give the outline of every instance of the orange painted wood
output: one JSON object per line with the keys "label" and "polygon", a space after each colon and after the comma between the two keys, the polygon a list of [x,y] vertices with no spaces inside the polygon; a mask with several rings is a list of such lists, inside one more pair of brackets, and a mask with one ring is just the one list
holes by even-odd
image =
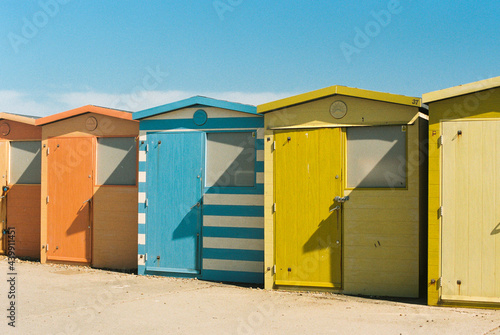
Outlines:
{"label": "orange painted wood", "polygon": [[21,257],[39,258],[40,242],[40,201],[41,189],[40,185],[12,185],[7,197],[7,223],[9,227],[14,227],[16,232],[15,245],[15,252],[16,256]]}
{"label": "orange painted wood", "polygon": [[[8,156],[8,152],[9,142],[7,141],[0,140],[0,187],[7,185]],[[6,218],[7,216],[6,212],[7,210],[6,203],[6,199],[0,199],[0,227],[2,230],[7,228],[6,224],[7,224]],[[5,254],[5,249],[7,245],[7,240],[6,235],[1,234],[0,237],[0,254]],[[2,193],[0,190],[0,194]]]}
{"label": "orange painted wood", "polygon": [[[127,112],[118,110],[90,105],[87,105],[74,109],[63,112],[45,117],[36,120],[35,124],[38,126],[43,125],[54,122],[80,115],[82,114],[91,113],[112,117],[120,119],[132,120],[132,113]],[[139,123],[138,121],[134,121],[135,123]]]}
{"label": "orange painted wood", "polygon": [[86,202],[93,196],[93,161],[95,146],[93,138],[53,138],[48,140],[49,153],[47,157],[48,167],[48,203],[47,238],[48,246],[47,259],[54,261],[65,261],[85,263],[91,263],[91,221],[92,213],[91,202]]}
{"label": "orange painted wood", "polygon": [[0,118],[0,126],[7,124],[10,129],[9,133],[7,135],[3,135],[0,131],[0,139],[13,140],[40,140],[42,135],[42,129],[39,127],[33,125]]}

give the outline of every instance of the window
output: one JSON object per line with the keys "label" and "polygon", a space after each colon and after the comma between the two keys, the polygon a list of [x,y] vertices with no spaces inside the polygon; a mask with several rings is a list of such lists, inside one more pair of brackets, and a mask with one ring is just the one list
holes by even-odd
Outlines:
{"label": "window", "polygon": [[360,188],[402,188],[406,187],[406,126],[381,126],[377,127],[353,127],[347,129],[347,186],[350,188],[362,187]]}
{"label": "window", "polygon": [[234,133],[228,132],[223,133],[207,133],[207,157],[206,180],[206,186],[230,187],[232,186],[247,187],[254,186],[255,174],[255,134],[251,132],[238,132]]}
{"label": "window", "polygon": [[97,185],[136,185],[136,143],[135,138],[98,138],[97,155]]}
{"label": "window", "polygon": [[40,184],[41,180],[41,141],[14,141],[10,143],[10,184]]}

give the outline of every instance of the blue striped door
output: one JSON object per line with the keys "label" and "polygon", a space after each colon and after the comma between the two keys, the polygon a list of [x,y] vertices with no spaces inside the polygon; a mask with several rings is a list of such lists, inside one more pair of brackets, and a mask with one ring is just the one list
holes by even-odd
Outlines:
{"label": "blue striped door", "polygon": [[195,275],[200,273],[201,223],[202,216],[201,209],[205,144],[205,134],[198,132],[176,132],[174,133],[162,133],[148,134],[147,171],[147,191],[146,248],[147,252],[146,271],[152,271]]}

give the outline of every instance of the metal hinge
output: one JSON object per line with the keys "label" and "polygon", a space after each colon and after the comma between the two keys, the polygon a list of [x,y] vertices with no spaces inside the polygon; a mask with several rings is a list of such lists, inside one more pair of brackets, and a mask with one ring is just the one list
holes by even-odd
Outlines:
{"label": "metal hinge", "polygon": [[49,244],[46,244],[46,252],[50,251],[49,250]]}
{"label": "metal hinge", "polygon": [[50,149],[48,146],[47,150],[47,154],[48,156],[50,152],[49,148]]}
{"label": "metal hinge", "polygon": [[273,265],[273,274],[276,274],[276,265]]}
{"label": "metal hinge", "polygon": [[146,144],[145,148],[145,152],[148,152],[148,144]]}
{"label": "metal hinge", "polygon": [[443,215],[443,207],[441,207],[443,206],[439,207],[438,214],[439,212],[439,217],[442,217]]}
{"label": "metal hinge", "polygon": [[441,276],[438,280],[438,287],[441,288],[442,286],[442,282],[443,280]]}
{"label": "metal hinge", "polygon": [[271,147],[273,151],[276,150],[276,141],[273,141],[272,146],[273,147]]}
{"label": "metal hinge", "polygon": [[144,258],[145,263],[147,260],[147,253],[145,253]]}
{"label": "metal hinge", "polygon": [[145,202],[145,207],[148,207],[148,200],[146,197]]}
{"label": "metal hinge", "polygon": [[49,197],[47,194],[46,201],[47,205],[49,202]]}
{"label": "metal hinge", "polygon": [[444,142],[443,135],[441,135],[440,137],[439,135],[438,142],[438,147],[444,146],[443,145],[443,140]]}
{"label": "metal hinge", "polygon": [[277,204],[275,203],[273,203],[273,213],[275,213],[277,209]]}

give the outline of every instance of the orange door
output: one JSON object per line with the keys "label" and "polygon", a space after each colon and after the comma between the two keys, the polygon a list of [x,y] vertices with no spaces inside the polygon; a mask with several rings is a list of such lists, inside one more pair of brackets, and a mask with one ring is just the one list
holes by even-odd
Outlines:
{"label": "orange door", "polygon": [[47,260],[86,263],[91,263],[91,221],[92,213],[91,203],[93,192],[93,163],[94,143],[93,138],[54,138],[48,140],[48,176],[47,180],[48,186],[48,211],[47,234],[48,247]]}

